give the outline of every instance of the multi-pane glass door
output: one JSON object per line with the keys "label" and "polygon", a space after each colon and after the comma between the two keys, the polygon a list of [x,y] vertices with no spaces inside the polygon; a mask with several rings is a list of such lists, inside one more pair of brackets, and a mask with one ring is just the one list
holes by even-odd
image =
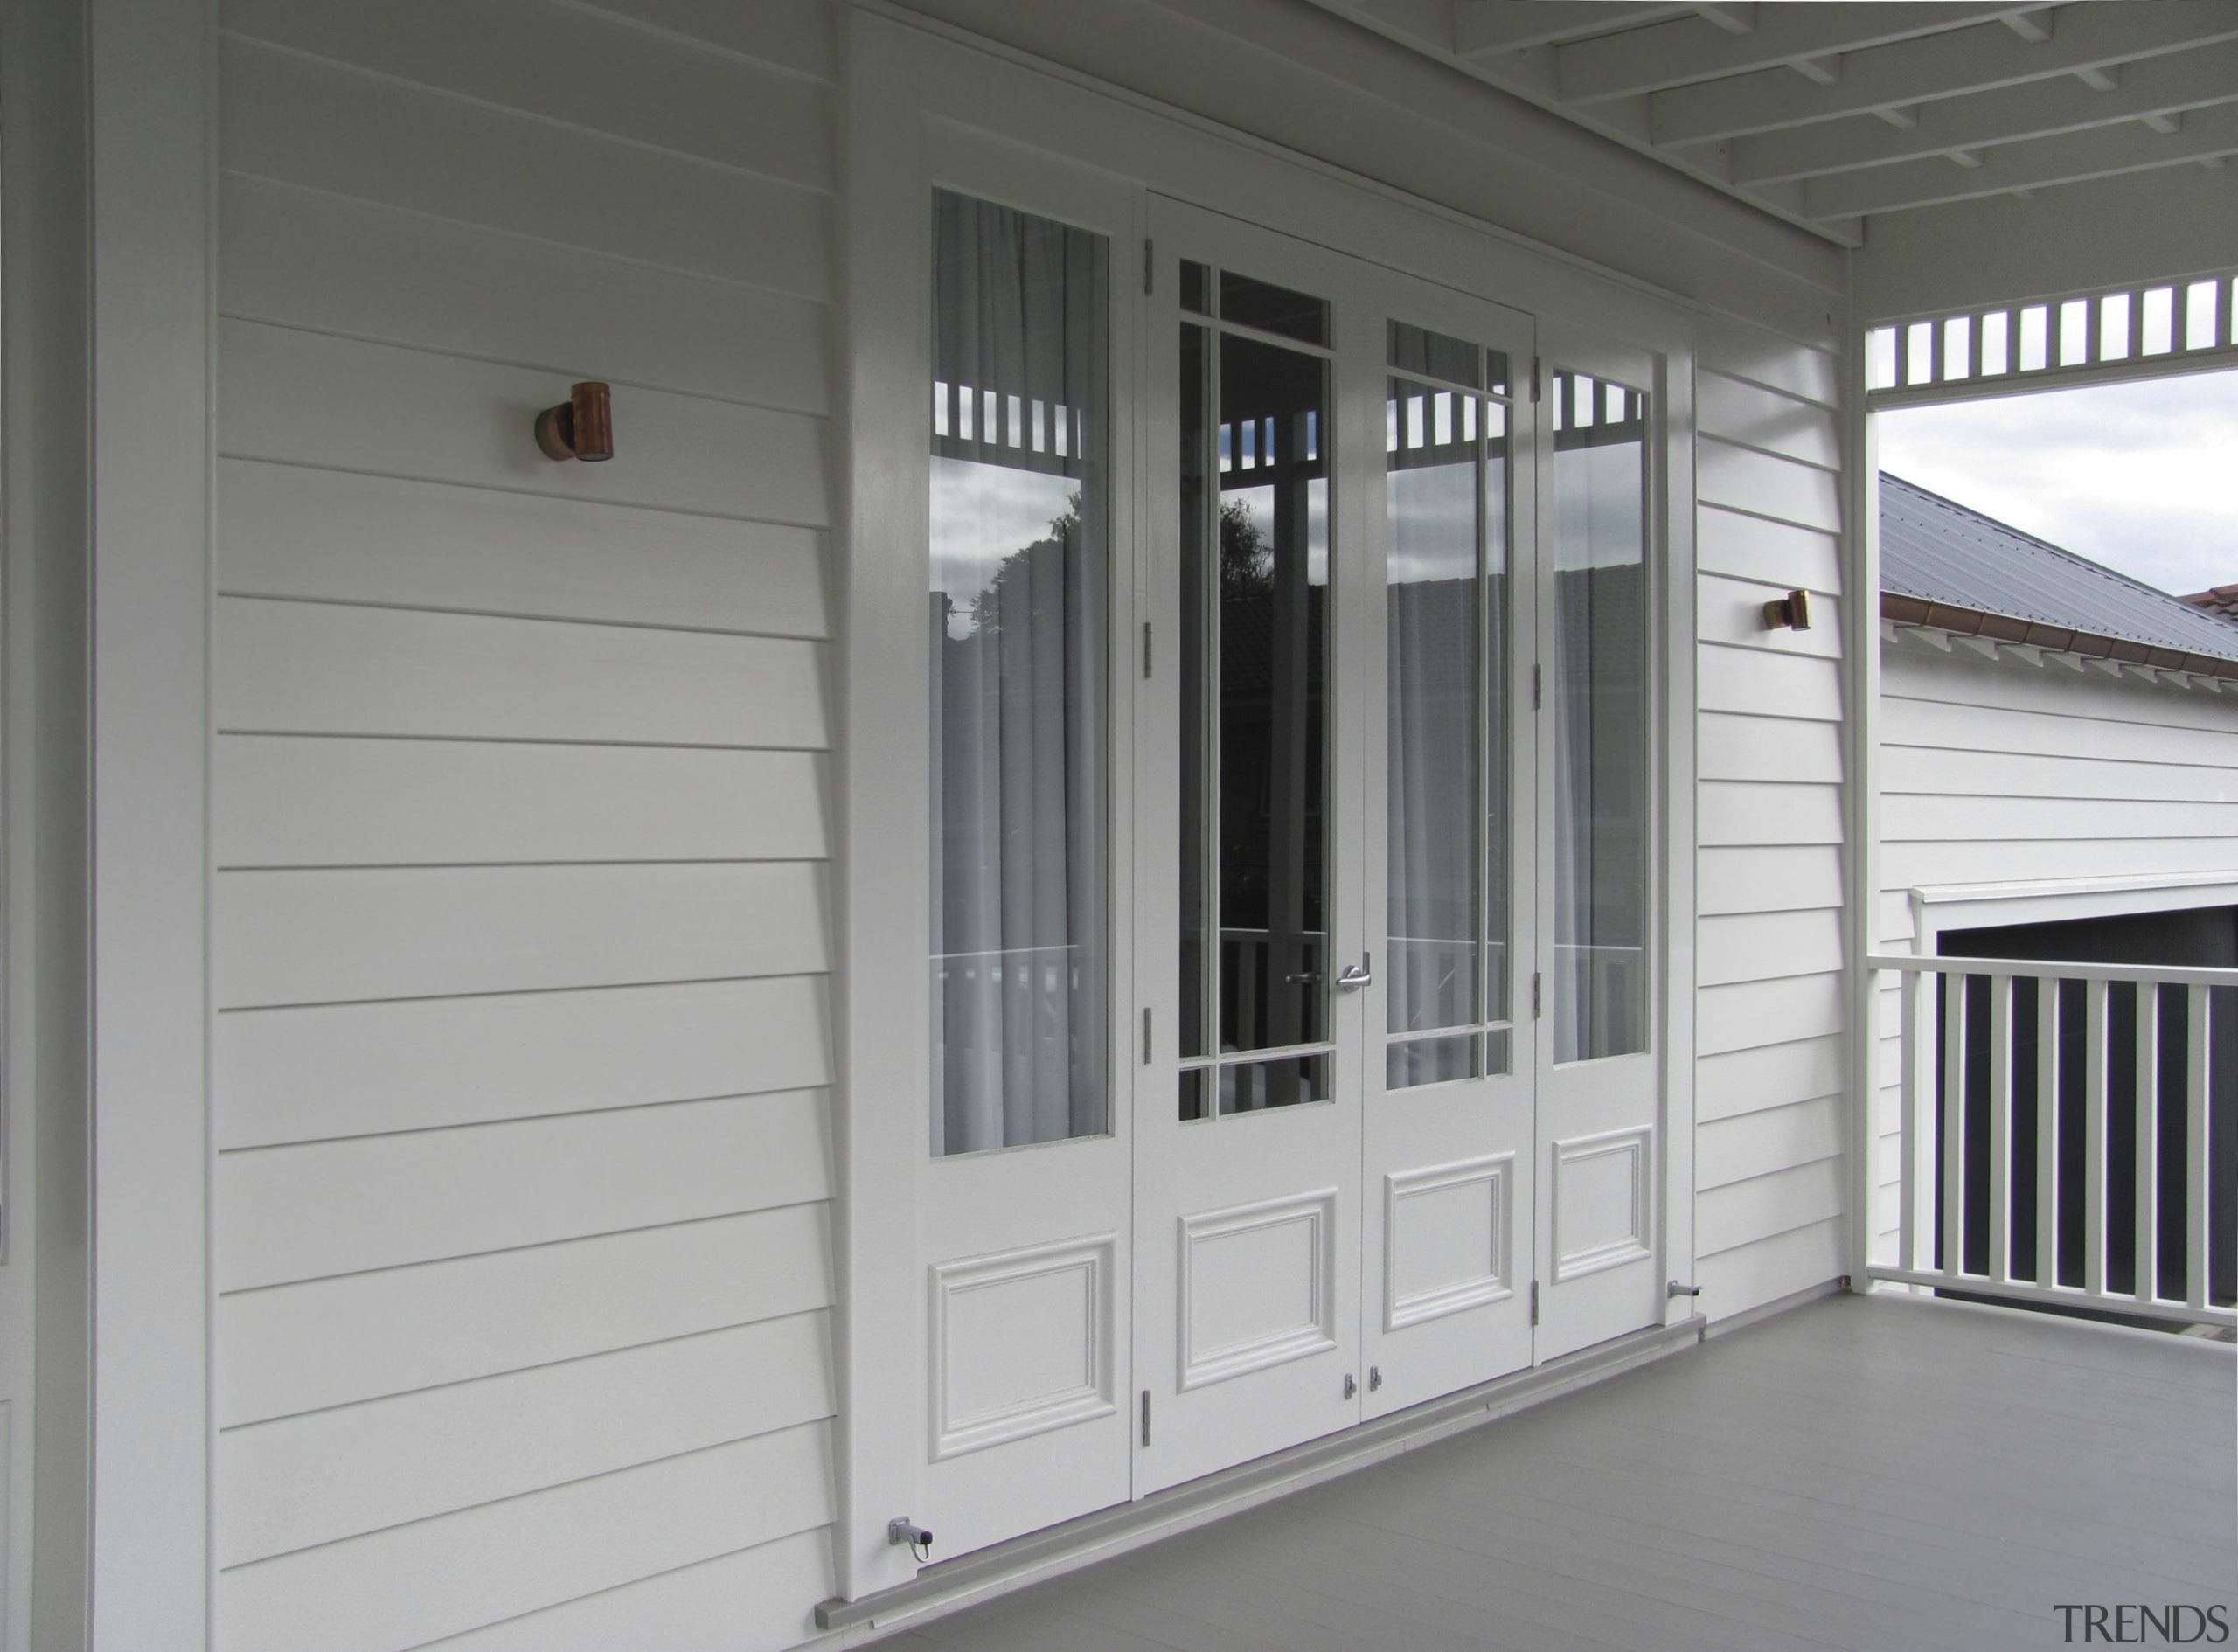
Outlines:
{"label": "multi-pane glass door", "polygon": [[1331,1093],[1330,885],[1330,302],[1190,260],[1180,264],[1179,388],[1180,958],[1180,1116],[1190,1121],[1328,1100]]}

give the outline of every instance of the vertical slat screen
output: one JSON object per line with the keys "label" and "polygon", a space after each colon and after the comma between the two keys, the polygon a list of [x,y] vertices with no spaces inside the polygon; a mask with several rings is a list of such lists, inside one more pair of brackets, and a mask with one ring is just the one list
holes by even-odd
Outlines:
{"label": "vertical slat screen", "polygon": [[[2222,277],[2069,294],[2032,303],[1944,312],[1874,327],[1867,334],[1867,389],[1873,392],[1927,388],[1937,385],[2131,365],[2148,358],[2238,348],[2233,324],[2233,297],[2238,277]],[[2022,349],[2024,330],[2033,344],[2033,327],[2040,320],[2044,334],[2041,351]],[[1987,342],[1994,328],[1999,348]]]}

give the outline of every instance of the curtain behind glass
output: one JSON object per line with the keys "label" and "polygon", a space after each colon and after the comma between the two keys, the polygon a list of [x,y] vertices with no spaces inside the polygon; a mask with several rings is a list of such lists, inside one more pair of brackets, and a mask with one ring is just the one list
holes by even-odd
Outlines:
{"label": "curtain behind glass", "polygon": [[1555,1059],[1568,1062],[1645,1050],[1648,838],[1645,397],[1581,375],[1557,373],[1553,484],[1555,524],[1555,625],[1553,696],[1555,778]]}
{"label": "curtain behind glass", "polygon": [[1102,236],[942,191],[935,194],[930,565],[932,1144],[935,1155],[974,1151],[1106,1132],[1105,752],[1107,244]]}

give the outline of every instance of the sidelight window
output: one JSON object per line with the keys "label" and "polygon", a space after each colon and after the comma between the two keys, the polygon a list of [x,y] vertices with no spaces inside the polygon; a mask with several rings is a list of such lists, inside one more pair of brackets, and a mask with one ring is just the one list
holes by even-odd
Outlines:
{"label": "sidelight window", "polygon": [[935,197],[928,642],[930,657],[932,1146],[935,1155],[970,1152],[1108,1132],[1106,741],[1108,243],[1102,236],[942,191]]}
{"label": "sidelight window", "polygon": [[1555,969],[1553,998],[1556,1061],[1573,1061],[1642,1052],[1647,1048],[1650,781],[1649,761],[1646,396],[1637,390],[1580,373],[1553,373],[1554,638],[1547,686],[1553,740]]}

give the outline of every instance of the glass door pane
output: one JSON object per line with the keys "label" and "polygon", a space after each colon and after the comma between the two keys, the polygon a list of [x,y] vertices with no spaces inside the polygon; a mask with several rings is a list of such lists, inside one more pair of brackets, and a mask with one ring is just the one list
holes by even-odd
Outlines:
{"label": "glass door pane", "polygon": [[1510,414],[1505,355],[1396,321],[1389,328],[1390,378],[1386,406],[1388,767],[1387,1087],[1395,1089],[1508,1071],[1509,853],[1507,520]]}
{"label": "glass door pane", "polygon": [[935,193],[930,525],[932,1150],[941,1156],[1107,1132],[1106,722],[1107,466],[1105,441],[1108,245],[1103,236],[944,191]]}
{"label": "glass door pane", "polygon": [[1553,377],[1554,450],[1551,463],[1554,535],[1553,655],[1548,685],[1553,716],[1554,813],[1554,1060],[1565,1062],[1637,1052],[1646,1049],[1649,827],[1646,398],[1641,392],[1581,373],[1557,371]]}
{"label": "glass door pane", "polygon": [[[1317,344],[1326,339],[1326,302],[1261,281],[1189,266],[1183,291],[1206,309],[1218,292],[1221,314],[1181,323],[1182,837],[1182,1116],[1196,1118],[1325,1100],[1331,1095],[1328,921],[1329,362],[1324,354],[1263,335]],[[1244,1063],[1224,1058],[1277,1050],[1288,1055]]]}

